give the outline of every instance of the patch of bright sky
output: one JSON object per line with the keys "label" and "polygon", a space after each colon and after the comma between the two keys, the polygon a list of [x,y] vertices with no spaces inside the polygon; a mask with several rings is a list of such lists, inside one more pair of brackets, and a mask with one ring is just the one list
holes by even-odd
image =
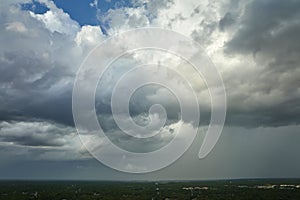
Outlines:
{"label": "patch of bright sky", "polygon": [[72,19],[78,22],[81,26],[86,25],[99,25],[99,21],[97,19],[97,7],[98,6],[94,5],[94,0],[53,0],[57,7],[63,9],[64,11],[65,12],[69,14]]}
{"label": "patch of bright sky", "polygon": [[[60,8],[65,12],[69,14],[72,19],[78,22],[80,26],[89,25],[99,25],[104,33],[106,33],[105,29],[109,28],[109,24],[105,24],[98,19],[110,10],[108,9],[114,9],[124,7],[134,7],[132,0],[52,0],[58,8]],[[35,0],[30,3],[22,4],[21,7],[24,10],[29,10],[37,14],[42,14],[50,10],[44,5]]]}
{"label": "patch of bright sky", "polygon": [[29,3],[21,4],[21,9],[24,10],[28,10],[34,12],[36,14],[43,14],[49,10],[45,5],[40,3],[36,1],[31,2],[33,3]]}

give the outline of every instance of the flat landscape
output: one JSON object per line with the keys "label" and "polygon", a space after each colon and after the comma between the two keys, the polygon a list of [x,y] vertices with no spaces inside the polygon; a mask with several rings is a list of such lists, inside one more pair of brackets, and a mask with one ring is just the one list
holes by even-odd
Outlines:
{"label": "flat landscape", "polygon": [[177,199],[181,200],[186,199],[213,200],[217,199],[232,200],[284,200],[300,200],[300,179],[276,180],[278,179],[264,180],[237,180],[215,181],[196,181],[170,182],[166,181],[152,182],[116,182],[108,181],[104,182],[92,181],[0,181],[0,200],[26,200],[30,199],[53,200],[67,200],[78,199],[82,200],[89,199],[126,199],[130,200],[139,199]]}

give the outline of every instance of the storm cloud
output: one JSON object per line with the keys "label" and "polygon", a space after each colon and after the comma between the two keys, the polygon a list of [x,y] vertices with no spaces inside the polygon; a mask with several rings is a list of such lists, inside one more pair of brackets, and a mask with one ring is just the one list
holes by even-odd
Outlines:
{"label": "storm cloud", "polygon": [[[114,34],[134,28],[156,26],[176,31],[197,41],[203,48],[219,70],[225,85],[227,96],[227,114],[224,139],[203,170],[203,176],[212,165],[219,165],[226,153],[219,153],[231,146],[230,139],[236,142],[228,151],[233,154],[229,158],[230,162],[247,163],[241,154],[250,155],[253,149],[253,155],[259,155],[261,150],[273,166],[280,162],[278,169],[298,156],[295,152],[299,151],[294,142],[298,141],[300,118],[300,35],[300,2],[293,0],[264,0],[238,1],[232,0],[200,2],[196,0],[184,1],[145,1],[134,0],[129,5],[113,6],[104,13],[100,12],[101,4],[96,7],[100,26],[90,25],[81,26],[64,10],[56,6],[55,1],[38,0],[46,9],[44,13],[38,13],[24,8],[23,4],[34,5],[33,1],[17,0],[0,4],[0,145],[1,149],[0,158],[9,164],[11,155],[18,155],[16,159],[28,163],[31,159],[35,162],[62,161],[61,166],[68,166],[73,162],[79,165],[87,158],[91,163],[91,157],[82,146],[77,136],[72,114],[72,92],[76,73],[83,60],[94,47]],[[187,124],[191,121],[181,122],[179,118],[180,108],[175,96],[161,87],[144,87],[137,91],[132,98],[129,106],[132,118],[138,124],[146,125],[149,121],[149,109],[153,104],[160,103],[166,108],[167,122],[159,137],[146,141],[133,140],[121,132],[113,118],[111,108],[111,95],[114,86],[121,76],[142,58],[153,61],[157,58],[153,53],[140,53],[126,55],[116,62],[100,81],[97,89],[95,105],[99,122],[110,139],[120,146],[134,152],[145,152],[157,149],[168,143],[173,137],[173,133],[179,123]],[[195,89],[201,109],[201,123],[192,126],[200,126],[199,138],[209,123],[211,110],[209,92],[203,79],[191,79],[191,83]],[[268,172],[269,165],[266,162],[264,167],[256,166],[257,171],[250,174],[229,163],[228,171],[216,168],[212,171],[220,171],[219,175],[210,174],[208,178],[216,176],[221,177],[266,176],[275,177],[279,171]],[[188,77],[194,77],[194,72],[189,70],[188,65],[175,63],[172,67]],[[272,151],[280,152],[280,140],[293,146],[279,157],[272,156]],[[165,173],[160,171],[156,177],[170,178],[181,167],[176,166]],[[184,157],[178,162],[191,163],[191,171],[195,174],[200,163]],[[300,176],[295,167],[291,167],[291,173],[286,176]],[[251,158],[252,162],[263,162],[263,157]],[[248,138],[254,145],[238,145],[238,142],[246,144]],[[147,80],[147,74],[139,74],[138,78]],[[184,178],[194,178],[193,174],[185,173]],[[297,158],[293,165],[299,167],[300,163]],[[3,164],[2,169],[10,171]],[[265,143],[260,142],[260,137],[264,139]],[[290,157],[282,158],[291,152]],[[202,140],[197,140],[196,147]]]}

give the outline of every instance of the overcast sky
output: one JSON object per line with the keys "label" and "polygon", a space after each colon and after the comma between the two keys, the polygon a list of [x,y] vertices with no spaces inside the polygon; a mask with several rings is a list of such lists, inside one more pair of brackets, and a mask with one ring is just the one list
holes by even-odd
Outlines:
{"label": "overcast sky", "polygon": [[[87,179],[124,180],[143,179],[148,180],[171,179],[202,179],[280,177],[300,177],[300,88],[300,0],[222,0],[218,1],[180,0],[146,0],[102,1],[26,0],[11,0],[0,2],[0,175],[0,179]],[[209,94],[204,82],[200,78],[192,81],[202,110],[202,123],[193,126],[200,127],[197,137],[192,146],[179,160],[170,166],[159,171],[142,175],[125,174],[108,168],[89,155],[81,143],[77,135],[72,114],[72,89],[77,70],[85,57],[95,46],[116,33],[140,27],[160,27],[178,32],[198,42],[203,48],[219,71],[223,79],[227,96],[227,115],[224,129],[219,141],[211,153],[205,159],[199,160],[197,155],[202,142],[210,115]],[[150,105],[160,103],[166,107],[167,121],[161,137],[137,144],[125,137],[112,119],[110,104],[110,96],[114,85],[127,68],[141,58],[156,59],[152,52],[139,52],[133,55],[126,55],[113,65],[106,78],[99,82],[96,98],[96,106],[99,122],[111,140],[132,151],[139,152],[151,151],[167,143],[172,137],[173,130],[182,122],[178,118],[178,103],[172,94],[159,87],[147,87],[136,92],[130,105],[131,113],[136,123],[144,123]],[[185,64],[176,66],[184,76],[194,76]],[[140,78],[147,79],[147,74],[140,74]]]}

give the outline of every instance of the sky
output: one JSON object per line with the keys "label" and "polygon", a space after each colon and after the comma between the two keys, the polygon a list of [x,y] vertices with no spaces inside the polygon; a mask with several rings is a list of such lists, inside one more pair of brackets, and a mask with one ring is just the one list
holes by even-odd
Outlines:
{"label": "sky", "polygon": [[[122,1],[104,0],[99,1],[63,0],[13,0],[0,2],[0,149],[0,179],[53,179],[106,180],[194,180],[240,178],[300,178],[300,155],[300,86],[300,1],[292,0],[222,0],[218,1],[208,0],[203,1],[193,0],[126,0]],[[145,51],[125,55],[117,61],[98,84],[95,105],[99,122],[111,140],[122,147],[135,152],[146,152],[161,147],[172,139],[172,133],[182,124],[186,127],[199,128],[196,138],[192,145],[180,159],[171,165],[161,170],[145,174],[127,174],[112,169],[102,164],[89,154],[78,137],[72,114],[72,92],[77,70],[89,52],[99,44],[115,34],[136,28],[159,27],[177,32],[199,43],[215,65],[223,79],[227,97],[227,109],[225,125],[220,138],[212,152],[204,159],[198,159],[198,153],[207,129],[210,116],[210,103],[208,89],[201,77],[191,79],[191,84],[195,89],[201,109],[201,124],[194,124],[190,121],[179,121],[178,116],[178,103],[171,93],[159,87],[144,87],[133,95],[130,107],[131,115],[136,123],[141,124],[149,119],[145,115],[153,104],[160,103],[166,107],[167,119],[160,137],[150,141],[133,141],[124,136],[113,119],[111,108],[111,96],[114,85],[126,71],[142,59],[155,60],[159,55],[153,52]],[[183,76],[194,77],[194,72],[190,70],[186,64],[173,65]],[[141,79],[151,78],[149,74],[142,73],[137,76]],[[172,84],[179,87],[178,83],[171,78]]]}

